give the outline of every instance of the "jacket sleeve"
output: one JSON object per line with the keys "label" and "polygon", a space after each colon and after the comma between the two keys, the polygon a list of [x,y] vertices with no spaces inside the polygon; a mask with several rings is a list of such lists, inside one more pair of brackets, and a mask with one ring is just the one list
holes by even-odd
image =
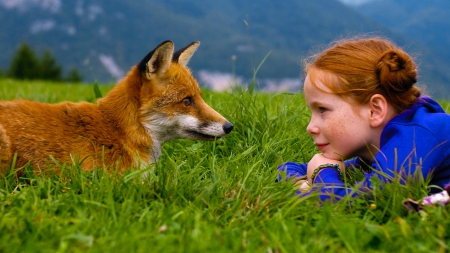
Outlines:
{"label": "jacket sleeve", "polygon": [[[345,187],[343,182],[340,181],[338,173],[332,169],[324,169],[317,175],[315,183],[316,183],[322,187],[314,187],[313,191],[320,188],[321,194],[320,198],[324,201],[328,199],[332,196],[341,197],[351,192],[351,189]],[[292,162],[288,162],[281,165],[276,170],[283,171],[286,173],[287,178],[296,177],[303,177],[307,175],[307,164],[296,163]],[[359,158],[355,158],[353,159],[344,161],[346,167],[355,167],[359,166]],[[308,193],[297,191],[298,195],[305,196],[310,194]],[[278,180],[282,180],[282,176],[278,174]]]}
{"label": "jacket sleeve", "polygon": [[363,193],[362,189],[370,188],[370,178],[373,174],[369,173],[365,174],[365,180],[357,183],[355,189],[361,189],[356,191],[351,188],[346,186],[343,181],[339,177],[338,172],[332,168],[325,168],[315,177],[314,184],[312,191],[320,191],[320,200],[325,201],[330,199],[334,199],[338,200],[347,195],[352,195],[350,196],[355,197]]}
{"label": "jacket sleeve", "polygon": [[[347,187],[339,176],[339,173],[335,169],[331,168],[325,168],[320,171],[317,175],[314,180],[314,186],[312,191],[320,191],[320,200],[325,201],[330,199],[334,199],[338,200],[346,195],[357,196],[358,192],[353,191],[351,188]],[[345,166],[348,168],[357,167],[361,166],[359,157],[353,159],[344,161]],[[371,182],[368,180],[363,180],[365,181],[358,183],[365,188],[368,188],[367,182]],[[370,174],[365,174],[365,177],[370,177]]]}
{"label": "jacket sleeve", "polygon": [[[291,162],[287,162],[287,163],[281,165],[276,169],[279,171],[284,171],[286,174],[287,178],[296,177],[302,177],[307,175],[307,164],[303,164]],[[278,176],[278,180],[282,180],[282,175],[279,174]]]}
{"label": "jacket sleeve", "polygon": [[[277,170],[280,171],[284,171],[286,174],[288,178],[293,177],[302,177],[307,175],[307,163],[304,164],[300,163],[290,162],[288,162],[279,166],[278,166]],[[344,161],[346,167],[358,166],[359,162],[359,158],[355,158],[353,159]],[[281,175],[279,175],[279,180],[281,180]]]}

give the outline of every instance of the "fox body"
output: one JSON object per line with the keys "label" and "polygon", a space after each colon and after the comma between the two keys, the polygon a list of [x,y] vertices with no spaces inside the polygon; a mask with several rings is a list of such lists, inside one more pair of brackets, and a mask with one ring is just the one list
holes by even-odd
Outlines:
{"label": "fox body", "polygon": [[52,163],[51,156],[59,162],[70,162],[77,159],[82,162],[81,166],[85,170],[90,170],[98,166],[115,166],[120,170],[149,164],[157,160],[161,153],[162,144],[172,139],[185,138],[200,140],[213,140],[225,136],[233,129],[233,125],[203,101],[199,86],[186,65],[200,43],[196,41],[174,53],[174,44],[170,41],[165,41],[144,57],[142,61],[131,69],[127,74],[105,97],[98,100],[96,104],[85,102],[76,103],[64,102],[57,104],[50,104],[21,100],[0,102],[0,171],[10,166],[16,153],[15,167],[21,167],[29,162],[37,172],[46,168]]}

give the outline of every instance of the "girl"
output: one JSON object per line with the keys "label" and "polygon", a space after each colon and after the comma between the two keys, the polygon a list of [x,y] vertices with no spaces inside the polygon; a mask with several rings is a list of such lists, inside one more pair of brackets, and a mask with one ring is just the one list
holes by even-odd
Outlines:
{"label": "girl", "polygon": [[315,186],[321,186],[321,199],[325,200],[333,196],[338,198],[350,193],[350,189],[344,187],[343,176],[346,168],[353,167],[370,168],[359,185],[364,188],[372,188],[371,178],[375,176],[388,183],[396,175],[401,175],[403,184],[408,175],[412,175],[419,169],[424,178],[431,176],[430,184],[437,186],[431,189],[431,194],[440,191],[450,180],[450,115],[446,114],[440,105],[429,97],[422,95],[420,89],[415,86],[417,75],[416,65],[408,54],[388,40],[377,37],[339,41],[317,56],[314,61],[306,64],[306,76],[304,84],[304,94],[307,105],[311,111],[311,118],[307,129],[319,151],[307,164],[299,164],[291,162],[282,165],[277,169],[285,171],[288,176],[305,179],[300,187],[300,192]]}

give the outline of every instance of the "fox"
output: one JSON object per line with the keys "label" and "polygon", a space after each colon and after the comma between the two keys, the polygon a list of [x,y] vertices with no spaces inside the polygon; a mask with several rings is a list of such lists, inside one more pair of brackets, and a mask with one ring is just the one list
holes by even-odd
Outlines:
{"label": "fox", "polygon": [[[162,147],[165,142],[176,139],[185,139],[213,141],[225,136],[233,130],[233,124],[212,108],[203,100],[201,88],[189,69],[187,64],[201,43],[196,41],[175,52],[173,42],[167,39],[150,52],[123,77],[103,98],[99,98],[96,103],[67,101],[55,104],[44,103],[26,100],[0,101],[0,172],[5,173],[6,169],[11,167],[20,168],[31,165],[34,172],[41,173],[55,164],[55,160],[59,163],[71,163],[77,158],[83,171],[90,171],[99,166],[103,166],[121,171],[131,168],[142,168],[157,161],[161,154]],[[19,169],[16,173],[20,175],[24,171]]]}

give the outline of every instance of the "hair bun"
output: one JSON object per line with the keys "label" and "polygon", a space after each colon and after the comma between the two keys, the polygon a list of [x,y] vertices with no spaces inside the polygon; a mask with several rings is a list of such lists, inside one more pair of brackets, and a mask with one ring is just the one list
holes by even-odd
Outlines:
{"label": "hair bun", "polygon": [[411,57],[401,50],[397,49],[391,49],[383,53],[378,62],[376,68],[377,76],[380,82],[381,86],[383,86],[386,91],[393,92],[403,92],[409,90],[417,81],[417,73],[416,66]]}

